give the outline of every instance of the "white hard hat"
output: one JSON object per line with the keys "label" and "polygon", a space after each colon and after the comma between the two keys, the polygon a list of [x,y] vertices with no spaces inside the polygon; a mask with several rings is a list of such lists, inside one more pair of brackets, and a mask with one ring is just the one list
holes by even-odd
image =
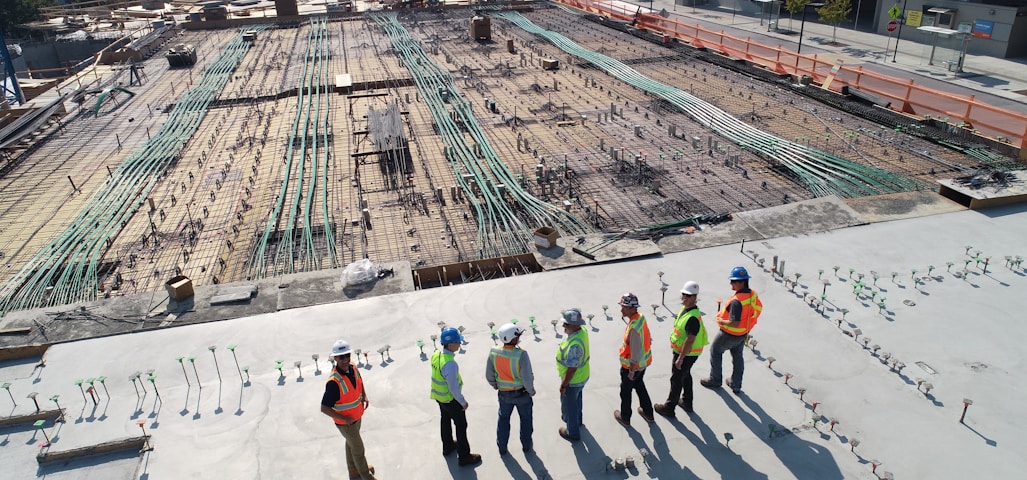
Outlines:
{"label": "white hard hat", "polygon": [[680,293],[691,295],[697,295],[699,292],[699,286],[696,282],[692,281],[687,281],[683,286]]}
{"label": "white hard hat", "polygon": [[352,350],[349,342],[340,339],[335,342],[332,347],[331,355],[334,357],[335,356],[343,355],[351,353]]}
{"label": "white hard hat", "polygon": [[526,331],[522,328],[512,323],[508,323],[501,326],[498,331],[498,337],[504,344],[512,342],[517,337],[518,337]]}

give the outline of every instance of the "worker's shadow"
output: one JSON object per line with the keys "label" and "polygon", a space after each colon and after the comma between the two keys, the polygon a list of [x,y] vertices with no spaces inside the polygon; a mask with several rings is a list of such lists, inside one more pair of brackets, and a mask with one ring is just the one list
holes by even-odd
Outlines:
{"label": "worker's shadow", "polygon": [[[692,412],[685,417],[680,415],[671,421],[672,425],[688,440],[718,473],[720,478],[741,478],[757,480],[769,478],[764,474],[757,471],[739,455],[723,444],[712,430],[697,413]],[[666,442],[659,442],[654,434],[654,450],[659,459],[671,458]],[[683,468],[680,476],[672,478],[699,478],[687,468]],[[692,422],[699,431],[699,436],[692,432],[684,422]]]}
{"label": "worker's shadow", "polygon": [[[755,436],[765,442],[777,456],[780,462],[797,478],[808,478],[814,474],[818,480],[842,480],[843,476],[835,459],[828,449],[824,449],[793,434],[785,426],[783,430],[779,430],[783,435],[768,434],[770,425],[780,426],[781,424],[767,414],[759,405],[744,394],[734,395],[722,389],[717,392],[725,401],[729,408],[736,413],[741,421],[752,431]],[[744,404],[744,408],[738,402]]]}
{"label": "worker's shadow", "polygon": [[608,459],[608,456],[588,430],[586,430],[583,425],[580,429],[580,440],[572,444],[573,451],[580,470],[583,474],[595,471],[595,459],[598,458]]}
{"label": "worker's shadow", "polygon": [[508,454],[501,457],[503,462],[509,473],[509,478],[516,480],[530,480],[534,478],[550,478],[544,463],[533,450],[525,453],[526,460],[530,468],[535,475],[533,476],[523,469],[519,462],[516,460],[512,454]]}

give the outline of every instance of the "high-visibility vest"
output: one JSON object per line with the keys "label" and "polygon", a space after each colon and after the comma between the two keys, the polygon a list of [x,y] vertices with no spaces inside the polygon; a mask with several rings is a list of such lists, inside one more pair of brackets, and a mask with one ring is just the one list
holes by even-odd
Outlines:
{"label": "high-visibility vest", "polygon": [[[432,372],[432,384],[430,397],[442,403],[446,403],[451,401],[455,398],[450,391],[449,385],[442,374],[442,368],[450,362],[454,361],[454,357],[452,353],[444,353],[441,350],[434,353],[431,360]],[[462,377],[458,372],[458,384],[462,387]]]}
{"label": "high-visibility vest", "polygon": [[673,331],[670,337],[671,347],[675,354],[681,354],[681,351],[687,338],[687,334],[685,328],[688,322],[692,318],[696,318],[699,324],[699,331],[695,337],[691,349],[685,356],[699,356],[705,345],[709,344],[707,333],[702,321],[700,310],[696,306],[686,311],[685,307],[682,307],[675,320]]}
{"label": "high-visibility vest", "polygon": [[[361,399],[363,392],[363,386],[362,379],[358,371],[351,366],[354,372],[355,384],[350,382],[349,377],[334,370],[329,379],[330,382],[335,382],[339,389],[340,394],[339,398],[332,407],[334,411],[351,419],[358,420],[361,418],[364,411],[364,405]],[[343,420],[332,418],[336,424],[346,424]]]}
{"label": "high-visibility vest", "polygon": [[736,293],[725,304],[716,317],[721,320],[730,320],[729,306],[732,300],[738,300],[742,306],[742,311],[739,326],[735,327],[720,325],[720,329],[726,333],[731,335],[740,336],[745,335],[750,332],[757,323],[762,310],[762,304],[757,295],[753,290],[748,293]]}
{"label": "high-visibility vest", "polygon": [[584,329],[579,329],[578,331],[568,336],[559,346],[556,357],[556,364],[561,381],[565,377],[568,366],[562,362],[572,346],[578,346],[583,350],[582,361],[582,366],[577,369],[569,382],[571,385],[583,383],[589,379],[589,374],[590,370],[589,363],[590,358],[588,336]]}
{"label": "high-visibility vest", "polygon": [[634,331],[643,339],[643,351],[641,357],[640,365],[644,368],[650,365],[652,361],[650,332],[644,316],[640,314],[636,313],[636,317],[632,319],[627,325],[620,350],[620,363],[623,368],[630,368],[631,364],[632,355],[630,343],[630,334]]}
{"label": "high-visibility vest", "polygon": [[510,391],[522,389],[524,387],[520,369],[520,360],[523,350],[510,346],[492,346],[490,357],[492,363],[496,374],[496,382],[500,391]]}

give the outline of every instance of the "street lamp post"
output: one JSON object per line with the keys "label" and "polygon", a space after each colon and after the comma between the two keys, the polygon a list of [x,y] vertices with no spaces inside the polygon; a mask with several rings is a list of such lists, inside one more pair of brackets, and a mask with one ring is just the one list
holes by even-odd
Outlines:
{"label": "street lamp post", "polygon": [[804,29],[804,25],[807,8],[810,7],[819,8],[825,5],[822,3],[808,3],[803,6],[801,21],[800,32],[799,40],[797,48],[797,54],[801,53],[801,49],[803,37]]}

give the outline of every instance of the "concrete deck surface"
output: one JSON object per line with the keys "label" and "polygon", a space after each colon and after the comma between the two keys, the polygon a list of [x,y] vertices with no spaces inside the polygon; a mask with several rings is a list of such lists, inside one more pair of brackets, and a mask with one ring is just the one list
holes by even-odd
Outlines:
{"label": "concrete deck surface", "polygon": [[[140,419],[155,448],[139,457],[125,454],[38,467],[35,460],[43,435],[28,425],[0,430],[0,461],[8,478],[346,478],[343,439],[317,408],[326,378],[328,349],[336,338],[345,338],[370,355],[361,362],[371,404],[362,427],[368,458],[381,478],[797,478],[802,479],[875,478],[870,461],[878,459],[877,477],[891,471],[895,478],[1014,478],[1027,467],[1027,448],[1018,435],[1027,423],[1019,408],[1026,387],[1021,340],[1027,331],[1014,306],[1027,284],[1024,268],[1003,266],[1005,255],[1023,255],[1027,213],[1022,206],[980,211],[963,211],[793,235],[730,245],[423,291],[407,291],[202,324],[58,344],[47,350],[42,368],[33,359],[0,364],[0,374],[18,405],[0,397],[5,416],[35,412],[27,393],[36,390],[45,409],[55,407],[48,399],[57,393],[68,423],[46,426],[54,442],[47,450],[60,451],[141,435]],[[698,301],[710,330],[718,299],[730,296],[727,274],[734,265],[748,266],[766,312],[753,333],[758,345],[747,353],[743,394],[696,388],[696,414],[647,424],[636,413],[628,430],[611,418],[618,405],[617,351],[624,327],[615,303],[628,290],[639,296],[654,339],[654,362],[645,378],[654,402],[666,399],[671,355],[667,343],[681,283],[695,279],[703,288]],[[533,315],[539,331],[522,339],[536,370],[534,455],[521,453],[514,424],[509,456],[500,457],[495,446],[496,395],[484,380],[484,364],[493,342],[486,322],[529,324]],[[440,454],[437,406],[428,398],[430,339],[439,322],[466,327],[467,344],[457,357],[465,383],[472,449],[485,457],[478,468],[462,468]],[[574,306],[591,315],[592,377],[585,390],[584,442],[571,445],[557,435],[560,419],[554,356],[559,337],[550,322],[561,309]],[[110,401],[98,383],[99,405],[84,399],[75,380],[106,375]],[[138,400],[128,376],[154,368],[161,402],[147,382],[148,394]],[[785,278],[801,277],[793,290],[768,271],[774,254],[786,262]],[[611,459],[633,456],[638,468],[627,472],[606,471]],[[819,277],[829,280],[823,311],[810,306],[804,291],[819,299],[823,285]],[[250,368],[250,384],[243,384],[228,345],[235,344],[239,364]],[[708,349],[692,369],[697,381],[708,372]],[[196,374],[186,359],[188,386],[177,357],[195,356]],[[907,365],[898,373],[883,358],[885,352]],[[852,286],[861,273],[867,288],[857,297]],[[973,259],[978,251],[989,260],[987,273]],[[661,305],[660,272],[668,287],[666,305]],[[959,423],[964,397],[972,400],[964,423]],[[921,378],[934,385],[927,395],[916,384]],[[767,259],[761,269],[748,252]],[[392,345],[384,362],[377,349]],[[310,355],[320,354],[317,373]],[[424,357],[414,343],[425,340]],[[833,432],[824,420],[837,419]],[[284,375],[274,368],[281,359]]]}

